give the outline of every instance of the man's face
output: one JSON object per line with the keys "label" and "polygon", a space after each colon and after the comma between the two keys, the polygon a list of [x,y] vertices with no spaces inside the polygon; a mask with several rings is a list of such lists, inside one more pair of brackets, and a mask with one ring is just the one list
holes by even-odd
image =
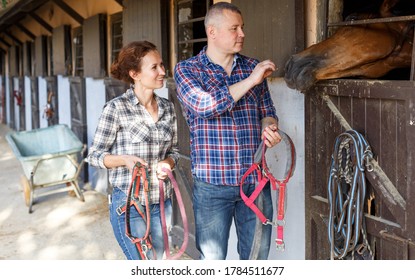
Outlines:
{"label": "man's face", "polygon": [[227,53],[231,53],[233,54],[241,51],[243,47],[244,39],[245,36],[243,30],[244,23],[241,15],[237,13],[228,10],[224,10],[222,16],[218,21],[215,28],[216,30],[215,45],[222,50]]}

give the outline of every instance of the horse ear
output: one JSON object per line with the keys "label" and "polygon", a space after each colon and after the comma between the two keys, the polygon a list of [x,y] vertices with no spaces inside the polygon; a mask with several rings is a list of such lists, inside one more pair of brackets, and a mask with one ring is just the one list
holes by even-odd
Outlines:
{"label": "horse ear", "polygon": [[384,0],[381,6],[379,11],[382,18],[383,17],[388,17],[392,16],[392,11],[391,13],[392,8],[401,0]]}

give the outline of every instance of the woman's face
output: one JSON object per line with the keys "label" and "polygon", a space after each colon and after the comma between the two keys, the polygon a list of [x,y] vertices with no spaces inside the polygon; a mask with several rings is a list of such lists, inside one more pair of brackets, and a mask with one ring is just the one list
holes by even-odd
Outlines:
{"label": "woman's face", "polygon": [[157,89],[163,87],[164,83],[165,70],[163,62],[160,55],[158,51],[151,51],[142,58],[141,72],[137,74],[137,78],[139,79],[142,86],[146,89]]}

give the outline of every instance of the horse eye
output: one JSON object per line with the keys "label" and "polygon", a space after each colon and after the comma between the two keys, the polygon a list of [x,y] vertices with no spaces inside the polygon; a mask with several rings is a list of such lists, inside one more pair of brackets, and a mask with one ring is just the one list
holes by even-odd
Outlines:
{"label": "horse eye", "polygon": [[349,15],[348,15],[345,20],[345,21],[349,21],[358,20],[359,18],[358,14],[354,13]]}

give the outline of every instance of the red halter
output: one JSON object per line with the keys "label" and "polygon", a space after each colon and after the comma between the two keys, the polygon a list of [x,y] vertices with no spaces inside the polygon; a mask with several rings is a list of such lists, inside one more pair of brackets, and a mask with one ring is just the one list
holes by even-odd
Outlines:
{"label": "red halter", "polygon": [[[266,148],[264,140],[262,141],[254,157],[254,162],[250,168],[246,172],[243,176],[240,185],[240,194],[245,203],[257,216],[264,225],[272,225],[276,227],[276,232],[277,236],[276,241],[277,250],[285,250],[285,245],[283,239],[283,228],[285,224],[284,215],[285,217],[286,197],[286,186],[289,180],[293,175],[295,167],[295,160],[296,156],[295,147],[292,140],[287,134],[280,130],[278,131],[281,136],[283,141],[288,147],[288,155],[285,175],[283,180],[277,180],[268,169],[265,157]],[[270,181],[273,190],[278,191],[277,213],[275,222],[272,222],[272,218],[267,218],[257,206],[255,201],[264,187]],[[254,171],[256,171],[257,175],[258,184],[253,193],[248,197],[243,191],[243,184],[246,178]]]}

